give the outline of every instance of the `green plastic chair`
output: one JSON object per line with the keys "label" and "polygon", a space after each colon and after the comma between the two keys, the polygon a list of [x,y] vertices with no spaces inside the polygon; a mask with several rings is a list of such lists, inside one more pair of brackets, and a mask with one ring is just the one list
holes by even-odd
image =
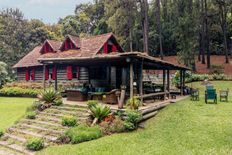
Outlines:
{"label": "green plastic chair", "polygon": [[214,86],[212,85],[206,85],[206,90],[210,90],[214,89]]}
{"label": "green plastic chair", "polygon": [[229,89],[225,90],[220,90],[220,101],[224,101],[228,102],[229,90]]}
{"label": "green plastic chair", "polygon": [[191,92],[191,100],[195,101],[199,101],[199,89],[193,89]]}
{"label": "green plastic chair", "polygon": [[217,104],[217,98],[216,89],[207,89],[205,92],[205,102],[207,105],[208,101],[209,100],[213,100],[213,102]]}

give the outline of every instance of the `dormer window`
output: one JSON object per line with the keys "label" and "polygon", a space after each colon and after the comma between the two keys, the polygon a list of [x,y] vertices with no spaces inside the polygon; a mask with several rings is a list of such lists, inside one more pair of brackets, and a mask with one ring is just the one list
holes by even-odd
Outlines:
{"label": "dormer window", "polygon": [[61,48],[62,51],[70,50],[71,49],[75,49],[76,47],[70,38],[67,38],[63,44]]}
{"label": "dormer window", "polygon": [[112,53],[113,52],[117,52],[117,47],[113,42],[109,40],[108,42],[104,44],[103,51],[104,54]]}
{"label": "dormer window", "polygon": [[44,54],[52,52],[54,52],[53,48],[51,46],[48,42],[49,41],[46,41],[41,49],[41,53]]}

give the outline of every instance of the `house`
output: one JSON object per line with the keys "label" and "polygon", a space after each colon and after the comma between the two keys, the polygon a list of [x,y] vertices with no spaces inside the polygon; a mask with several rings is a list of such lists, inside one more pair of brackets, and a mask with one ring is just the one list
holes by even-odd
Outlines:
{"label": "house", "polygon": [[[175,64],[155,58],[144,53],[138,52],[125,52],[121,47],[112,33],[108,33],[106,34],[83,38],[79,38],[74,36],[68,35],[62,43],[50,40],[46,40],[42,46],[38,46],[18,62],[14,67],[17,71],[17,81],[30,81],[43,82],[44,86],[48,82],[53,82],[56,90],[59,85],[63,85],[64,83],[71,82],[86,84],[98,90],[100,87],[102,92],[111,91],[116,89],[121,91],[121,86],[126,86],[125,94],[128,98],[137,95],[142,99],[153,97],[151,96],[163,95],[165,96],[170,93],[170,71],[175,70],[180,70],[181,76],[181,80],[180,93],[183,94],[184,82],[184,72],[189,69],[179,64]],[[163,74],[163,86],[157,93],[156,89],[149,89],[145,90],[143,82],[143,70],[162,70]],[[84,97],[81,99],[85,99],[88,97]],[[77,94],[72,96],[78,96]]]}

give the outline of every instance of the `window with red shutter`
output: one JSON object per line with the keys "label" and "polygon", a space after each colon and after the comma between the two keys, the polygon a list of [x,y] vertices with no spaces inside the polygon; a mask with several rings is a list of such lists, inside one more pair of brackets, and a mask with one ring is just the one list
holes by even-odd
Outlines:
{"label": "window with red shutter", "polygon": [[29,70],[27,67],[25,74],[25,80],[28,81],[29,81],[30,77]]}
{"label": "window with red shutter", "polygon": [[47,66],[45,69],[45,80],[48,80],[49,78],[49,68]]}
{"label": "window with red shutter", "polygon": [[52,71],[52,80],[56,80],[56,78],[57,70],[55,66],[53,66]]}
{"label": "window with red shutter", "polygon": [[79,79],[80,75],[80,67],[76,67],[77,73],[76,74],[76,78]]}
{"label": "window with red shutter", "polygon": [[34,67],[31,71],[31,80],[33,80],[34,82],[35,78],[35,69]]}
{"label": "window with red shutter", "polygon": [[67,66],[67,78],[68,80],[72,80],[72,66]]}
{"label": "window with red shutter", "polygon": [[105,43],[103,48],[104,54],[107,54],[108,52],[108,43]]}
{"label": "window with red shutter", "polygon": [[116,45],[113,45],[112,48],[112,52],[116,52],[117,50],[117,49]]}

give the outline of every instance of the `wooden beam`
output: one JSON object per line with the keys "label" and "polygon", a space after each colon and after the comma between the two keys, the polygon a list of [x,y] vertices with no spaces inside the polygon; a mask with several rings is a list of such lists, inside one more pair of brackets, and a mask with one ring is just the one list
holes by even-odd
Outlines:
{"label": "wooden beam", "polygon": [[[170,94],[170,70],[167,70],[167,90]],[[169,94],[167,97],[169,98]]]}
{"label": "wooden beam", "polygon": [[183,73],[181,69],[180,71],[180,87],[181,97],[183,94]]}
{"label": "wooden beam", "polygon": [[143,60],[140,66],[139,79],[139,93],[141,97],[141,103],[143,103]]}
{"label": "wooden beam", "polygon": [[45,90],[46,89],[45,76],[46,65],[44,63],[43,66],[43,89]]}
{"label": "wooden beam", "polygon": [[58,82],[57,78],[58,80],[57,73],[57,65],[54,65],[55,69],[55,75],[54,88],[57,92],[58,89]]}
{"label": "wooden beam", "polygon": [[134,96],[133,91],[133,84],[134,80],[133,82],[134,77],[133,64],[133,62],[130,62],[130,97],[133,97]]}
{"label": "wooden beam", "polygon": [[163,70],[163,88],[164,90],[162,91],[166,92],[166,70]]}

